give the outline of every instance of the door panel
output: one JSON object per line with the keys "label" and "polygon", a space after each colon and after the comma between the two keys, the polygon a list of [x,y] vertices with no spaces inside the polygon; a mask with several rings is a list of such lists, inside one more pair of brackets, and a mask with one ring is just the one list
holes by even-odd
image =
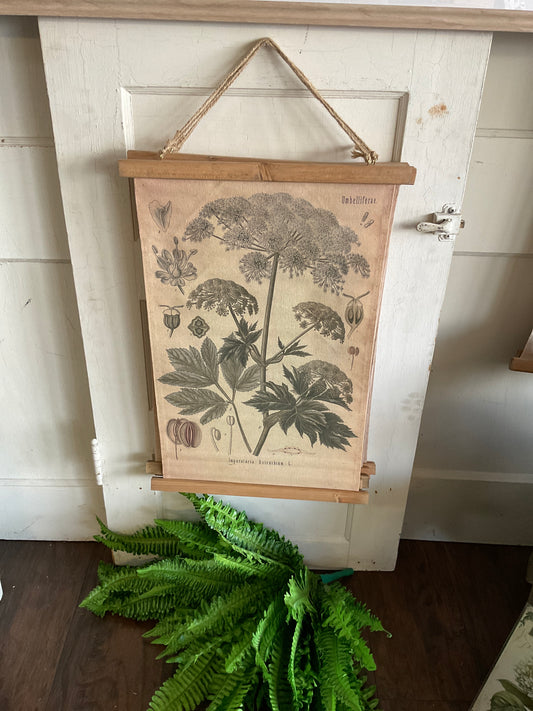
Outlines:
{"label": "door panel", "polygon": [[[231,498],[230,502],[269,525],[275,526],[301,546],[308,562],[315,566],[391,569],[394,565],[435,337],[453,246],[416,232],[415,225],[446,202],[461,202],[490,42],[488,34],[174,23],[40,19],[40,29],[57,149],[62,192],[84,338],[96,429],[105,462],[104,489],[108,522],[114,528],[129,529],[148,522],[156,515],[190,516],[189,504],[178,495],[151,493],[143,462],[153,453],[153,429],[147,403],[138,301],[143,292],[138,265],[138,247],[134,244],[127,182],[117,177],[116,162],[128,148],[157,149],[188,118],[254,39],[268,34],[277,42],[360,135],[379,153],[381,160],[404,159],[419,168],[416,186],[401,188],[391,244],[380,323],[367,455],[378,464],[369,507],[261,499]],[[262,51],[184,146],[190,152],[338,161],[350,160],[347,140],[316,101],[308,98],[288,69],[272,54]]]}

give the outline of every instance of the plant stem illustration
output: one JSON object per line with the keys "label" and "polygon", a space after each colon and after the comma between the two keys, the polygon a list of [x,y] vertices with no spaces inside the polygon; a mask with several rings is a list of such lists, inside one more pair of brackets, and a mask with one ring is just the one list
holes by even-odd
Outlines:
{"label": "plant stem illustration", "polygon": [[[159,378],[162,383],[181,388],[165,397],[184,415],[203,413],[200,422],[204,424],[225,415],[230,428],[230,454],[232,447],[232,428],[236,423],[246,449],[256,457],[260,454],[272,428],[279,426],[284,434],[291,428],[314,444],[344,450],[355,435],[332,407],[348,410],[353,387],[350,379],[333,364],[320,360],[313,360],[299,367],[285,365],[287,359],[312,357],[312,350],[301,341],[306,335],[313,344],[318,336],[343,343],[346,336],[343,319],[335,309],[321,301],[287,302],[280,304],[277,294],[280,273],[291,279],[310,278],[316,292],[330,294],[329,301],[342,295],[346,278],[350,272],[365,280],[370,274],[370,265],[363,255],[352,250],[361,244],[351,228],[340,224],[334,214],[286,193],[257,193],[248,198],[238,196],[218,199],[206,204],[187,226],[182,239],[190,242],[217,241],[229,252],[244,251],[237,264],[246,282],[264,290],[260,310],[258,299],[244,286],[232,280],[216,277],[205,280],[189,293],[186,307],[215,312],[221,318],[229,317],[233,328],[218,347],[207,336],[199,348],[168,349],[167,353],[174,370]],[[241,408],[251,408],[262,416],[262,428],[253,450],[243,427]],[[351,298],[344,315],[351,334],[364,317],[361,300],[368,292]],[[291,313],[295,321],[294,336],[281,340],[278,334],[276,349],[271,347],[282,306],[286,317]],[[188,261],[198,250],[180,251],[179,257]],[[253,392],[252,396],[244,401],[242,393]],[[219,370],[228,388],[220,383]],[[163,281],[165,276],[159,272],[155,275]]]}

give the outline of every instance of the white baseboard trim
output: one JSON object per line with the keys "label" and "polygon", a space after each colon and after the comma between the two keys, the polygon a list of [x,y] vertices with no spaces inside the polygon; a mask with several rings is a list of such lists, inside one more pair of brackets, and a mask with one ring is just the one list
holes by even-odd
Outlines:
{"label": "white baseboard trim", "polygon": [[44,480],[29,480],[1,479],[0,516],[0,538],[15,540],[52,540],[75,541],[92,540],[93,535],[99,532],[96,516],[104,517],[104,511],[102,491],[93,480],[48,479]]}

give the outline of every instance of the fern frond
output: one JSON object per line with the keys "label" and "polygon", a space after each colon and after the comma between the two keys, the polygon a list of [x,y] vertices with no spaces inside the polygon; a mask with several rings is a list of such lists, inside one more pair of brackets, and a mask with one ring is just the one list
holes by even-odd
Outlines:
{"label": "fern frond", "polygon": [[209,696],[211,702],[206,711],[240,711],[245,708],[244,701],[251,687],[257,683],[257,674],[253,664],[253,657],[249,655],[247,665],[241,669],[230,674],[224,674],[215,679],[213,685],[213,691]]}
{"label": "fern frond", "polygon": [[295,708],[307,710],[313,708],[313,701],[316,695],[315,690],[317,685],[316,660],[316,650],[311,651],[312,635],[312,628],[307,619],[303,617],[300,631],[294,630],[288,669],[288,677],[293,691]]}
{"label": "fern frond", "polygon": [[252,638],[256,625],[256,621],[252,620],[244,623],[240,628],[237,639],[231,646],[226,654],[225,669],[228,674],[231,674],[248,662],[253,655]]}
{"label": "fern frond", "polygon": [[132,594],[140,594],[148,591],[154,586],[150,581],[140,579],[137,573],[138,568],[130,566],[115,567],[113,571],[107,569],[102,569],[104,572],[104,578],[102,584],[93,589],[80,604],[80,606],[88,609],[95,614],[99,616],[103,616],[108,612],[112,612],[113,603],[126,597]]}
{"label": "fern frond", "polygon": [[289,683],[287,673],[289,657],[290,637],[288,625],[283,625],[273,644],[270,664],[268,666],[268,671],[266,678],[269,690],[269,698],[272,711],[295,711],[295,707],[291,687]]}
{"label": "fern frond", "polygon": [[123,599],[109,601],[109,612],[120,615],[127,618],[132,618],[140,621],[156,619],[174,612],[179,609],[182,601],[182,597],[174,593],[172,585],[168,584],[154,587],[146,592],[139,594],[133,594]]}
{"label": "fern frond", "polygon": [[305,567],[297,571],[288,582],[288,589],[284,597],[284,601],[289,611],[290,617],[296,620],[300,620],[306,613],[316,611],[312,600],[320,578]]}
{"label": "fern frond", "polygon": [[254,633],[252,639],[252,644],[256,652],[256,659],[265,674],[269,674],[267,666],[275,639],[280,632],[281,627],[285,624],[286,613],[286,609],[282,593],[279,593],[272,601],[267,608]]}
{"label": "fern frond", "polygon": [[162,617],[156,625],[142,635],[144,638],[157,637],[167,634],[173,630],[177,625],[182,623],[187,618],[191,616],[194,612],[194,608],[183,608],[178,608],[168,615]]}
{"label": "fern frond", "polygon": [[111,563],[107,563],[101,560],[98,565],[97,573],[98,579],[101,584],[106,582],[109,578],[113,577],[116,570],[117,569],[115,565]]}
{"label": "fern frond", "polygon": [[209,635],[197,637],[185,645],[178,645],[179,652],[170,655],[169,647],[158,655],[158,659],[165,658],[166,663],[178,663],[182,669],[191,664],[201,656],[208,654],[214,651],[220,655],[222,649],[228,642],[229,636],[225,634],[217,636]]}
{"label": "fern frond", "polygon": [[203,656],[184,670],[180,669],[156,691],[149,705],[150,711],[192,711],[207,697],[210,684],[215,674],[218,670],[214,664],[216,653]]}
{"label": "fern frond", "polygon": [[163,557],[167,556],[171,557],[185,553],[189,555],[194,555],[194,550],[184,545],[175,537],[171,535],[161,526],[148,526],[131,534],[121,534],[113,532],[97,517],[102,534],[94,536],[95,540],[114,550],[119,550],[138,555],[150,555]]}
{"label": "fern frond", "polygon": [[361,630],[366,627],[374,631],[385,631],[380,621],[360,602],[354,599],[350,592],[340,584],[335,583],[324,586],[321,592],[323,609],[323,624],[334,629],[337,635],[348,641],[353,655],[362,668],[372,671],[376,670],[376,664],[369,647],[361,635]]}
{"label": "fern frond", "polygon": [[225,566],[219,561],[210,559],[206,560],[194,560],[176,558],[162,560],[139,569],[139,575],[144,578],[148,578],[159,581],[172,582],[176,591],[183,591],[191,601],[204,599],[223,594],[246,580],[245,575]]}
{"label": "fern frond", "polygon": [[249,558],[263,562],[274,562],[294,568],[300,565],[303,559],[297,548],[278,533],[259,524],[250,522],[244,512],[238,512],[230,506],[210,497],[202,498],[195,496],[193,503],[208,525],[216,531],[236,550],[243,553]]}
{"label": "fern frond", "polygon": [[187,636],[191,638],[195,636],[212,633],[217,634],[232,628],[243,619],[255,615],[261,607],[269,588],[260,582],[253,584],[244,584],[236,588],[226,595],[216,598],[197,616],[190,623],[188,627]]}
{"label": "fern frond", "polygon": [[315,632],[319,654],[321,662],[318,678],[320,689],[320,694],[327,710],[336,708],[331,698],[334,696],[351,711],[365,711],[361,701],[360,695],[353,687],[354,673],[349,642],[337,636],[332,628],[319,627]]}
{"label": "fern frond", "polygon": [[322,586],[323,603],[327,624],[334,626],[341,634],[344,630],[348,637],[355,632],[367,627],[373,632],[381,631],[386,632],[389,637],[391,636],[383,626],[380,620],[368,610],[363,603],[355,599],[348,589],[337,581],[327,585]]}
{"label": "fern frond", "polygon": [[214,560],[220,561],[227,567],[241,572],[250,578],[260,578],[269,580],[274,587],[282,587],[292,573],[292,571],[284,565],[265,562],[260,564],[238,554],[228,554],[214,553]]}
{"label": "fern frond", "polygon": [[298,692],[296,678],[296,657],[303,625],[303,616],[296,622],[292,636],[287,673],[289,682],[292,688],[295,699],[298,695]]}
{"label": "fern frond", "polygon": [[220,550],[224,550],[228,548],[227,544],[219,537],[217,533],[208,526],[202,521],[195,522],[171,520],[160,519],[156,519],[154,523],[162,528],[170,534],[189,546],[192,546],[205,553],[206,556],[210,556],[214,552]]}
{"label": "fern frond", "polygon": [[225,596],[220,596],[209,602],[202,602],[192,614],[174,625],[169,631],[158,636],[152,643],[165,645],[166,649],[159,657],[171,656],[188,647],[197,638],[205,639],[220,637],[227,641],[232,640],[240,622],[256,613],[264,598],[266,588],[260,584],[238,586]]}

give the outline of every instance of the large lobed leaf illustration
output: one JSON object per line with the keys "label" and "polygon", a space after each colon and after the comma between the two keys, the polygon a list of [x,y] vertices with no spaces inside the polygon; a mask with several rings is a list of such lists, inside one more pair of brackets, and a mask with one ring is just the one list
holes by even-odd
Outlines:
{"label": "large lobed leaf illustration", "polygon": [[166,350],[174,371],[160,377],[159,381],[165,384],[176,386],[204,388],[216,384],[218,380],[218,356],[216,347],[211,339],[207,338],[202,342],[201,351],[192,346],[188,348],[171,348]]}
{"label": "large lobed leaf illustration", "polygon": [[229,405],[219,394],[210,390],[200,389],[183,388],[181,391],[172,393],[164,397],[168,402],[179,409],[181,415],[192,415],[204,412],[200,420],[200,424],[205,424],[224,415]]}
{"label": "large lobed leaf illustration", "polygon": [[245,369],[239,358],[228,358],[220,363],[221,370],[226,381],[231,388],[236,391],[245,392],[251,391],[257,388],[260,383],[260,368],[257,364]]}
{"label": "large lobed leaf illustration", "polygon": [[[246,404],[253,406],[260,412],[264,414],[270,413],[267,418],[271,426],[278,423],[285,434],[291,426],[295,427],[301,437],[307,436],[313,446],[319,439],[321,444],[329,448],[344,450],[349,444],[349,439],[357,436],[344,423],[338,415],[332,412],[316,397],[307,397],[303,394],[296,398],[290,391],[286,384],[278,384],[271,382],[266,382],[266,391],[258,391]],[[337,404],[334,398],[329,400]]]}

